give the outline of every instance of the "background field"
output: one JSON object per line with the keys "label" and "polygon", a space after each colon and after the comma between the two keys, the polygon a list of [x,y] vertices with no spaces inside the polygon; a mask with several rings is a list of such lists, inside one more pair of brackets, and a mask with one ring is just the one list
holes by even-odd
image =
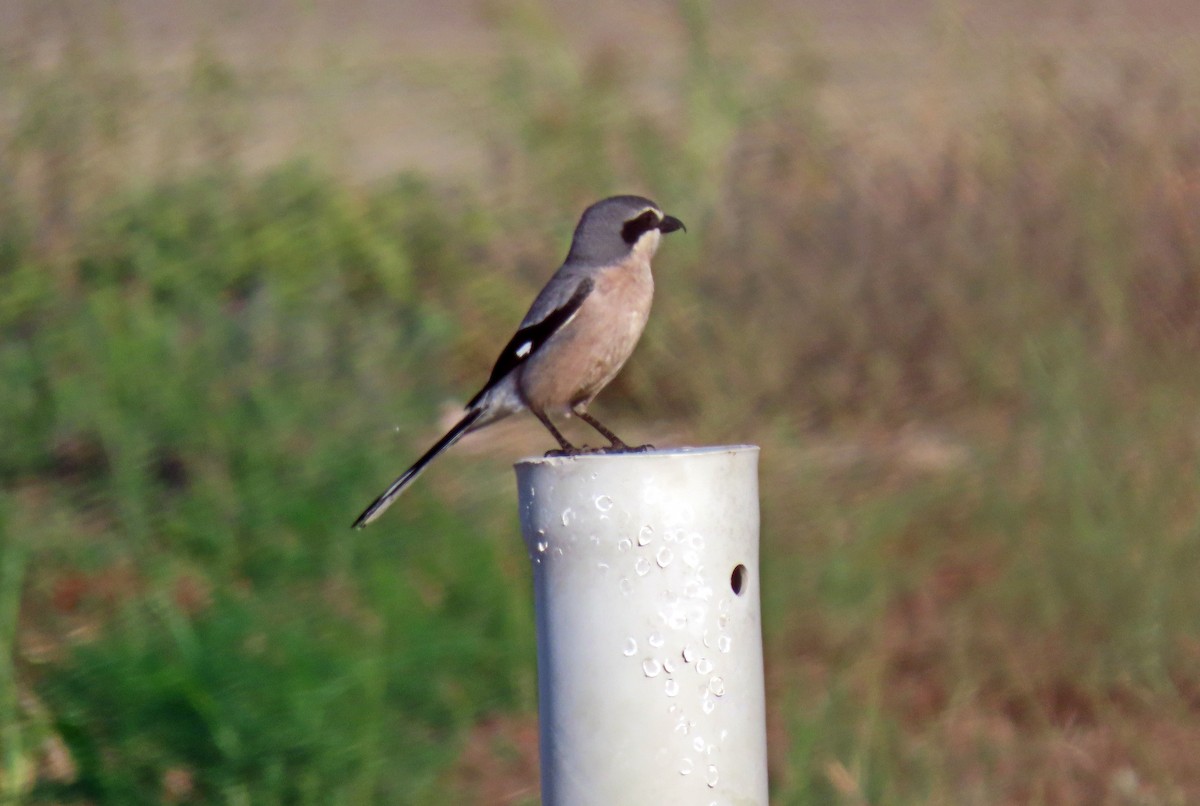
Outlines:
{"label": "background field", "polygon": [[773,801],[782,804],[1179,804],[1200,802],[1200,52],[1200,5],[1185,0],[1037,2],[591,3],[255,2],[0,0],[0,803],[537,803],[535,656],[527,562],[518,534],[510,462],[550,447],[537,425],[515,422],[462,442],[373,530],[352,534],[346,525],[484,380],[496,348],[562,255],[581,207],[608,192],[645,192],[690,225],[655,261],[659,298],[636,357],[596,406],[624,434],[663,445],[753,441],[763,445],[764,597]]}

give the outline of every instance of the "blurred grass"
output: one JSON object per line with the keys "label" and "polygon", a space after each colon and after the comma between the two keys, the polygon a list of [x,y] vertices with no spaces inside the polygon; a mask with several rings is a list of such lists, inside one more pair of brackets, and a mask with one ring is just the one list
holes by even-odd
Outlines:
{"label": "blurred grass", "polygon": [[[1011,97],[969,136],[931,141],[909,158],[884,157],[826,123],[817,104],[826,70],[802,35],[766,79],[699,2],[678,6],[683,58],[653,86],[617,52],[581,58],[537,7],[488,10],[502,47],[476,86],[487,112],[488,176],[476,185],[416,174],[351,182],[318,154],[259,172],[242,165],[251,85],[207,38],[196,42],[186,89],[190,117],[161,167],[130,172],[142,84],[116,17],[97,43],[79,33],[51,66],[18,51],[0,73],[8,118],[0,154],[0,558],[0,794],[10,802],[519,802],[529,798],[535,652],[525,564],[503,479],[508,453],[452,454],[378,535],[347,532],[356,510],[429,438],[441,399],[468,395],[564,248],[577,209],[608,191],[648,192],[691,227],[656,262],[659,302],[641,350],[601,403],[649,434],[661,426],[699,441],[763,442],[764,606],[771,698],[773,799],[781,803],[1187,803],[1200,796],[1195,764],[1200,677],[1199,499],[1200,129],[1193,90],[1150,62],[1130,62],[1111,93],[1084,97],[1065,88],[1053,53],[1014,64]],[[673,99],[665,111],[630,99],[660,93]]]}

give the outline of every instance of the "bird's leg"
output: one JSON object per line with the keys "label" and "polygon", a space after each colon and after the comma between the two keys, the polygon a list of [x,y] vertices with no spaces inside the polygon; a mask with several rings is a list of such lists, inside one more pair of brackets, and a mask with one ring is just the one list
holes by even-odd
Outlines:
{"label": "bird's leg", "polygon": [[571,444],[554,425],[544,411],[531,407],[531,410],[539,420],[551,433],[561,446],[561,450],[553,450],[546,452],[545,457],[558,456],[571,456],[580,453],[580,449]]}
{"label": "bird's leg", "polygon": [[588,413],[580,406],[573,408],[574,413],[609,440],[611,444],[609,448],[600,449],[600,452],[639,452],[653,449],[652,445],[647,444],[632,448],[622,441],[617,435]]}

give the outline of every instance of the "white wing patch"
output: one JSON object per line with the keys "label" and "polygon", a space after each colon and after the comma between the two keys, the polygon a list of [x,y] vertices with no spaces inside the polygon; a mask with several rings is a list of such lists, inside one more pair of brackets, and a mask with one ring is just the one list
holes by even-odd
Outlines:
{"label": "white wing patch", "polygon": [[560,306],[548,312],[541,320],[521,327],[506,344],[495,364],[487,384],[468,404],[468,408],[474,407],[485,394],[557,333],[574,319],[588,294],[592,291],[594,284],[592,278],[582,278],[569,298]]}

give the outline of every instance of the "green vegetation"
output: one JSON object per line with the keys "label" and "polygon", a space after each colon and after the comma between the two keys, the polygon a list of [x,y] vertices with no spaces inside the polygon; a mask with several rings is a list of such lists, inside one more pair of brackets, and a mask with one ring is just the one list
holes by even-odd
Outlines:
{"label": "green vegetation", "polygon": [[774,801],[791,804],[1185,803],[1200,798],[1194,748],[1200,745],[1200,431],[1200,129],[1191,90],[1140,64],[1110,94],[1084,99],[1060,87],[1052,59],[1012,67],[1013,95],[976,138],[929,143],[905,160],[881,157],[824,122],[816,105],[824,70],[805,45],[766,78],[715,34],[701,3],[683,3],[681,64],[660,78],[677,104],[668,118],[628,102],[643,87],[620,58],[581,59],[535,14],[497,19],[503,52],[472,88],[487,105],[494,162],[477,185],[421,174],[354,182],[317,156],[254,172],[240,162],[248,82],[207,43],[197,44],[186,91],[191,116],[161,168],[128,171],[143,97],[119,24],[95,43],[79,37],[54,67],[14,56],[0,74],[12,126],[0,141],[0,802],[440,803],[533,801],[528,728],[536,708],[532,606],[503,451],[453,454],[372,532],[350,533],[352,516],[431,437],[440,402],[468,396],[564,246],[577,209],[608,191],[648,191],[690,227],[658,260],[659,303],[642,348],[600,404],[645,438],[660,426],[689,440],[762,442],[766,621]]}

